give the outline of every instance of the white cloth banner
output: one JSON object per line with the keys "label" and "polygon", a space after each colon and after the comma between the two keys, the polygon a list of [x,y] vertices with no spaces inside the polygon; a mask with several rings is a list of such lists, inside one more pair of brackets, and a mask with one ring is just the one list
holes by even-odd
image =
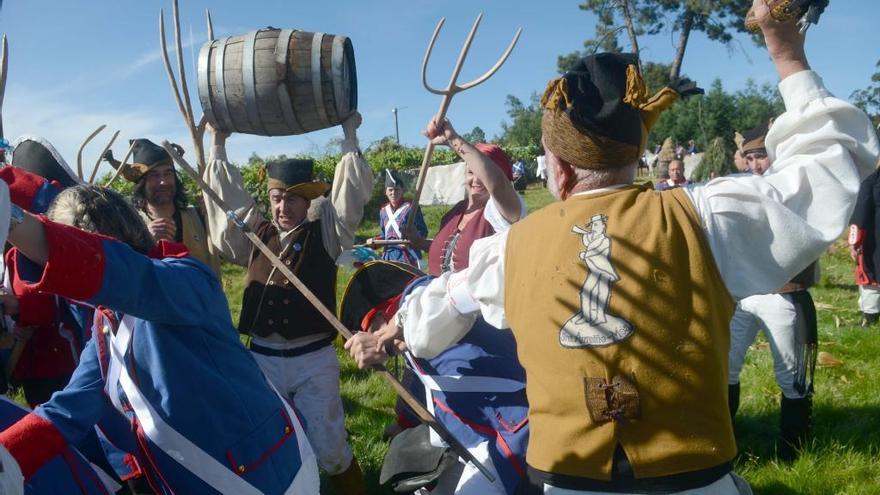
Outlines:
{"label": "white cloth banner", "polygon": [[440,205],[453,205],[465,199],[466,166],[464,162],[454,163],[455,164],[433,166],[429,167],[423,189],[419,201],[419,206]]}

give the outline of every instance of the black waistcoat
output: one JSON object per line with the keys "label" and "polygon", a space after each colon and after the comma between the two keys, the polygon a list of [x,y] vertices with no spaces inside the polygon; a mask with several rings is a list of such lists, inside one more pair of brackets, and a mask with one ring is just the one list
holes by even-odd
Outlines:
{"label": "black waistcoat", "polygon": [[[276,333],[289,339],[322,334],[334,334],[335,330],[304,296],[280,273],[260,251],[254,248],[250,258],[239,323],[239,332],[261,337]],[[307,223],[291,234],[291,242],[279,257],[293,272],[324,304],[330,311],[335,313],[336,298],[335,293],[337,267],[333,258],[327,253],[322,241],[320,220]],[[279,232],[272,222],[266,221],[255,230],[257,236],[276,254],[282,250]]]}

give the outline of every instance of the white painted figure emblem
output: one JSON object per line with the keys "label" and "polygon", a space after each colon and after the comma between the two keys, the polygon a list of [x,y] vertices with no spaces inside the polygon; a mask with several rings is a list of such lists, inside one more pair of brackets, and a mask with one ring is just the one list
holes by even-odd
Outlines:
{"label": "white painted figure emblem", "polygon": [[608,312],[612,287],[620,278],[610,259],[611,242],[606,233],[607,216],[600,214],[593,216],[585,227],[574,225],[571,232],[581,235],[584,248],[579,254],[579,258],[586,264],[588,273],[580,293],[581,308],[564,325],[560,333],[560,344],[565,347],[597,347],[612,344],[628,337],[633,333],[633,325],[625,319]]}

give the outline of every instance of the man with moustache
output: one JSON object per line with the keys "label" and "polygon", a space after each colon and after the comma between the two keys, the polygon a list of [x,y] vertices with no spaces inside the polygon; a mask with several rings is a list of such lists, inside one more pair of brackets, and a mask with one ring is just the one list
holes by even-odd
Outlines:
{"label": "man with moustache", "polygon": [[[131,201],[143,218],[155,241],[164,240],[185,244],[191,256],[207,264],[219,277],[220,273],[220,261],[218,256],[210,252],[203,213],[197,207],[189,205],[184,186],[174,168],[172,159],[164,149],[147,139],[142,138],[129,141],[132,146],[132,163],[122,164],[113,158],[112,151],[108,150],[104,157],[115,169],[124,166],[121,176],[134,183]],[[177,145],[174,145],[181,156],[184,150]]]}

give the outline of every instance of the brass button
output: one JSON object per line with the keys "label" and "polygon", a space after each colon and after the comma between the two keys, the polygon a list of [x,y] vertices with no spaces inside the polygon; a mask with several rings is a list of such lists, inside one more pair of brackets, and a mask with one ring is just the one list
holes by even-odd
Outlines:
{"label": "brass button", "polygon": [[289,434],[291,431],[290,427],[289,426],[285,426],[284,431],[285,434]]}
{"label": "brass button", "polygon": [[289,285],[290,281],[286,279],[283,282],[284,285]]}
{"label": "brass button", "polygon": [[274,281],[270,281],[272,280],[268,281],[268,285],[274,285]]}
{"label": "brass button", "polygon": [[285,298],[284,300],[283,298],[283,303],[284,305],[288,305],[289,303],[289,299]]}
{"label": "brass button", "polygon": [[285,262],[285,266],[286,265],[290,266],[291,265],[291,261],[290,260],[286,260]]}
{"label": "brass button", "polygon": [[246,467],[243,465],[239,465],[238,468],[237,467],[239,473],[244,473],[246,471]]}
{"label": "brass button", "polygon": [[267,321],[268,325],[273,325],[274,321],[271,319],[270,319]]}
{"label": "brass button", "polygon": [[286,318],[283,319],[283,324],[287,324],[288,323],[288,319]]}
{"label": "brass button", "polygon": [[266,303],[271,306],[274,305],[274,301],[272,300],[270,300]]}

